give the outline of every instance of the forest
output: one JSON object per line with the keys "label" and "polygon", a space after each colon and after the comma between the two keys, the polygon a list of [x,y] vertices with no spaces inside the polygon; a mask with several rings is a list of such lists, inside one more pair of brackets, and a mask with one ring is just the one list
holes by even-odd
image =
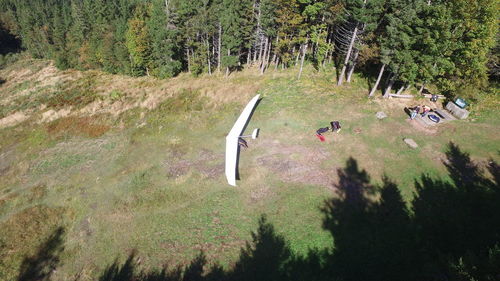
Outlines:
{"label": "forest", "polygon": [[493,0],[217,0],[4,0],[0,2],[0,21],[4,34],[11,34],[22,41],[22,48],[36,58],[53,59],[59,69],[101,69],[107,72],[137,76],[151,75],[160,78],[174,77],[181,72],[189,72],[194,75],[220,73],[226,75],[252,65],[262,73],[268,70],[296,67],[299,79],[304,63],[310,63],[319,71],[329,67],[338,68],[337,83],[350,82],[354,70],[375,80],[370,96],[374,95],[376,88],[384,88],[385,95],[392,90],[400,92],[413,86],[422,91],[426,85],[434,84],[441,93],[454,93],[486,86],[489,80],[498,81],[498,19],[499,3]]}

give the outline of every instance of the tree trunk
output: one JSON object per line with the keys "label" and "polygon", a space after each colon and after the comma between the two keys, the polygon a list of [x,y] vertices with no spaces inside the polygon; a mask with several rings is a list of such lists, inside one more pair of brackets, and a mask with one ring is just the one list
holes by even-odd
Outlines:
{"label": "tree trunk", "polygon": [[385,64],[383,64],[380,70],[376,81],[369,94],[369,97],[372,97],[376,90],[377,89],[385,68]]}
{"label": "tree trunk", "polygon": [[268,39],[266,35],[266,39],[264,41],[264,50],[262,52],[262,57],[260,63],[260,74],[264,74],[264,65],[266,60],[267,50],[267,46],[269,43],[269,37]]}
{"label": "tree trunk", "polygon": [[190,74],[191,70],[191,66],[190,59],[189,48],[186,48],[187,61],[188,67],[188,71]]}
{"label": "tree trunk", "polygon": [[253,55],[252,64],[255,64],[257,59],[257,48],[255,48]]}
{"label": "tree trunk", "polygon": [[269,39],[267,36],[265,40],[263,55],[262,60],[260,67],[260,74],[263,74],[264,72],[265,65],[266,61],[267,51],[268,51]]}
{"label": "tree trunk", "polygon": [[260,40],[260,46],[259,50],[258,63],[259,67],[261,66],[262,62],[262,58],[263,54],[264,46],[265,41],[263,37],[261,37]]}
{"label": "tree trunk", "polygon": [[261,42],[256,42],[255,47],[253,59],[253,63],[256,63],[257,55],[257,46],[260,45],[259,56],[259,61],[260,61],[262,53],[262,45],[261,26],[261,13],[260,2],[258,5],[256,0],[255,2],[254,0],[254,9],[257,8],[258,8],[257,20],[256,37],[255,38]]}
{"label": "tree trunk", "polygon": [[[273,57],[271,61],[274,63],[276,62],[277,55],[275,51],[273,54]],[[276,38],[276,47],[279,41],[279,34]]]}
{"label": "tree trunk", "polygon": [[353,61],[352,62],[348,73],[346,82],[349,82],[350,84],[352,75],[353,74],[357,59],[359,54],[359,50],[356,49],[353,57]]}
{"label": "tree trunk", "polygon": [[267,53],[267,57],[265,62],[264,67],[262,71],[262,75],[263,73],[269,64],[270,60],[270,55],[272,47],[272,42],[269,42],[268,47]]}
{"label": "tree trunk", "polygon": [[[324,68],[327,60],[327,58],[329,54],[329,49],[325,54],[325,56],[322,62],[321,63],[322,68]],[[329,45],[330,43],[330,39],[327,34],[327,39],[326,44]]]}
{"label": "tree trunk", "polygon": [[299,65],[298,64],[301,52],[302,46],[301,46],[298,51],[297,54],[295,61],[295,66]]}
{"label": "tree trunk", "polygon": [[392,87],[394,83],[394,74],[392,74],[388,84],[386,88],[383,96],[384,98],[388,98],[391,91]]}
{"label": "tree trunk", "polygon": [[220,72],[221,70],[221,55],[222,49],[221,51],[222,35],[222,27],[220,22],[219,22],[218,39],[218,56],[217,67],[217,71]]}
{"label": "tree trunk", "polygon": [[410,83],[406,83],[406,85],[403,91],[405,94],[411,86],[411,84]]}
{"label": "tree trunk", "polygon": [[251,57],[251,46],[248,50],[247,57],[247,63],[246,63],[248,67],[250,65]]}
{"label": "tree trunk", "polygon": [[302,55],[300,67],[297,79],[300,79],[302,71],[303,71],[303,66],[305,58],[305,55],[307,51],[307,47],[308,45],[306,40],[306,42],[303,46],[302,48],[303,52],[302,50]]}
{"label": "tree trunk", "polygon": [[390,97],[403,98],[414,98],[414,96],[412,95],[396,94],[389,94]]}
{"label": "tree trunk", "polygon": [[332,32],[330,38],[330,47],[331,47],[328,58],[328,63],[331,64],[332,64],[333,60],[333,56],[335,49],[335,33]]}
{"label": "tree trunk", "polygon": [[[226,72],[225,77],[228,77],[229,73],[229,66],[226,67]],[[230,49],[228,49],[228,56],[230,56]]]}
{"label": "tree trunk", "polygon": [[404,90],[405,89],[405,85],[402,85],[398,91],[397,90],[396,95],[401,95],[401,94]]}
{"label": "tree trunk", "polygon": [[418,92],[418,95],[422,95],[422,93],[424,89],[425,83],[423,83],[420,88]]}
{"label": "tree trunk", "polygon": [[358,27],[356,26],[353,32],[353,33],[348,49],[347,53],[345,58],[343,67],[337,83],[337,85],[341,86],[344,79],[344,78],[347,66],[348,65],[351,54],[358,31]]}
{"label": "tree trunk", "polygon": [[207,53],[207,63],[209,75],[211,75],[212,74],[211,69],[211,64],[210,47],[209,40],[207,37],[205,43],[206,41]]}

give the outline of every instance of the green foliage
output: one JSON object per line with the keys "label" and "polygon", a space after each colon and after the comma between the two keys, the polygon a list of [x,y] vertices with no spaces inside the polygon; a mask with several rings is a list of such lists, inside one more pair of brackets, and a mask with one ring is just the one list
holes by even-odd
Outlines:
{"label": "green foliage", "polygon": [[[500,11],[498,1],[490,0],[425,1],[383,0],[189,0],[112,0],[108,1],[100,0],[5,0],[0,7],[0,23],[2,30],[21,39],[23,48],[35,58],[51,58],[60,69],[73,68],[82,69],[99,68],[112,73],[122,73],[135,76],[150,75],[160,78],[173,77],[183,71],[189,71],[196,76],[222,66],[232,70],[241,69],[246,61],[253,65],[260,63],[281,64],[282,68],[293,66],[293,62],[302,55],[302,50],[307,46],[306,59],[312,61],[316,67],[342,55],[346,48],[338,45],[334,48],[333,41],[339,39],[337,31],[344,28],[343,37],[357,26],[359,39],[355,43],[355,55],[362,64],[380,62],[387,65],[386,71],[401,84],[435,84],[440,91],[451,95],[471,86],[485,88],[488,78],[495,79],[498,66],[495,44],[498,28],[497,19]],[[371,66],[364,65],[365,75],[372,76]],[[270,55],[264,48],[264,42],[270,43]],[[265,63],[261,56],[266,53]]]}
{"label": "green foliage", "polygon": [[237,56],[233,56],[227,55],[222,57],[222,64],[224,67],[228,67],[232,68],[238,65],[239,59],[239,57]]}
{"label": "green foliage", "polygon": [[21,55],[17,53],[8,53],[4,55],[0,55],[0,69],[1,69],[6,66],[15,62],[19,59]]}
{"label": "green foliage", "polygon": [[164,78],[173,77],[182,71],[182,62],[178,59],[180,42],[178,42],[179,30],[167,27],[172,23],[173,17],[169,15],[171,7],[165,7],[165,1],[159,0],[153,0],[150,8],[149,17],[147,20],[147,26],[151,41],[151,56],[153,68],[152,73],[155,77]]}
{"label": "green foliage", "polygon": [[241,49],[248,44],[251,34],[252,25],[250,16],[252,10],[251,1],[247,0],[223,0],[221,8],[219,12],[220,22],[223,30],[222,37],[223,53],[224,57],[223,61],[223,65],[230,68],[234,67],[239,62]]}
{"label": "green foliage", "polygon": [[138,76],[143,75],[147,72],[151,65],[151,52],[150,39],[146,22],[148,17],[146,7],[142,5],[136,7],[133,18],[128,23],[128,29],[126,35],[126,42],[128,50],[131,56],[132,70],[132,74]]}
{"label": "green foliage", "polygon": [[327,43],[327,38],[328,34],[326,28],[328,27],[324,24],[319,24],[321,25],[316,25],[312,26],[311,31],[311,42],[317,46],[317,51],[315,59],[315,63],[318,67],[326,58],[326,56],[331,49],[331,45]]}
{"label": "green foliage", "polygon": [[113,101],[117,101],[121,99],[123,95],[120,91],[116,90],[113,90],[109,95],[110,100]]}

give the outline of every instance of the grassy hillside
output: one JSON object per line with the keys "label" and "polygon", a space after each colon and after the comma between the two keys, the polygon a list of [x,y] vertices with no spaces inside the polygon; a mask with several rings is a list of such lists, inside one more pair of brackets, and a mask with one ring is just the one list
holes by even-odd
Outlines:
{"label": "grassy hillside", "polygon": [[[350,85],[337,87],[334,82],[335,72],[316,72],[308,68],[299,82],[294,70],[270,72],[261,77],[253,69],[236,73],[227,78],[221,76],[193,78],[188,75],[169,80],[115,76],[97,71],[59,71],[48,61],[22,60],[0,71],[0,107],[0,280],[16,278],[25,257],[34,257],[43,241],[65,240],[58,252],[57,270],[52,273],[53,280],[93,280],[110,264],[136,250],[144,268],[157,267],[165,263],[186,264],[202,250],[210,261],[218,261],[227,267],[234,262],[263,214],[290,243],[294,252],[305,253],[312,248],[323,248],[333,243],[330,233],[322,228],[324,216],[321,210],[326,200],[336,196],[337,170],[343,168],[350,157],[356,159],[360,167],[367,170],[374,183],[380,184],[384,175],[396,181],[406,201],[413,197],[414,182],[422,174],[445,178],[447,173],[443,163],[449,142],[453,142],[483,165],[490,159],[500,161],[500,143],[498,111],[498,99],[492,99],[468,120],[451,122],[431,129],[420,127],[407,120],[403,107],[417,103],[430,103],[426,100],[399,100],[367,99],[367,82],[357,76]],[[242,180],[236,188],[227,185],[224,176],[224,138],[246,103],[256,92],[264,96],[248,128],[261,127],[260,139],[249,141],[250,148],[241,152],[240,171]],[[327,126],[331,120],[340,120],[343,127],[339,134],[327,134],[325,144],[314,137],[316,128]],[[409,149],[402,138],[412,138],[420,145],[417,149]],[[374,115],[379,111],[387,112],[388,118],[379,121]]]}

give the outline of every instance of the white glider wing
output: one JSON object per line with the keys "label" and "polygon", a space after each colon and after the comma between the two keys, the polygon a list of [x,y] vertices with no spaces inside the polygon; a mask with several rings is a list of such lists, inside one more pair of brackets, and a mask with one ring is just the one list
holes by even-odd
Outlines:
{"label": "white glider wing", "polygon": [[229,133],[226,138],[225,172],[228,183],[233,186],[236,186],[236,179],[238,164],[238,139],[242,133],[255,106],[260,96],[261,95],[256,95],[246,106]]}

